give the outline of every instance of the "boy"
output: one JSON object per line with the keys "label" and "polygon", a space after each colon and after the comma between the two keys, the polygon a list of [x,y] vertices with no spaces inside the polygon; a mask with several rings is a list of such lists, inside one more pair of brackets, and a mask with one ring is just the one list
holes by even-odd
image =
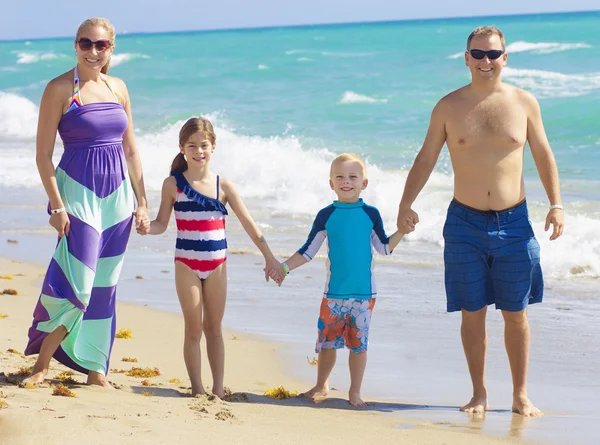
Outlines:
{"label": "boy", "polygon": [[313,259],[325,239],[328,238],[327,278],[318,323],[319,332],[316,347],[318,358],[318,376],[316,385],[303,396],[313,401],[318,397],[326,397],[329,391],[328,380],[336,360],[336,350],[345,346],[351,349],[349,363],[351,382],[349,393],[349,403],[354,406],[367,406],[361,398],[360,391],[367,360],[368,333],[372,311],[375,303],[376,291],[373,273],[373,259],[372,248],[382,255],[389,255],[403,237],[403,233],[395,232],[390,238],[386,236],[379,211],[374,207],[366,205],[360,197],[361,192],[368,186],[365,162],[355,154],[342,154],[332,161],[330,173],[330,186],[339,199],[318,213],[306,243],[282,265],[286,274]]}

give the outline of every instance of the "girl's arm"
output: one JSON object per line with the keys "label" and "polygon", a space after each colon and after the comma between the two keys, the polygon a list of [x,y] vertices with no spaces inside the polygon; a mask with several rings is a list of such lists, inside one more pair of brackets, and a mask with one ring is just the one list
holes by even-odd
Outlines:
{"label": "girl's arm", "polygon": [[158,213],[156,219],[151,222],[148,231],[144,233],[143,231],[138,233],[156,235],[164,233],[167,229],[168,225],[176,198],[176,182],[175,177],[171,176],[164,180],[161,195],[161,201]]}
{"label": "girl's arm", "polygon": [[[63,97],[61,85],[61,79],[58,78],[51,81],[47,86],[41,99],[36,141],[36,162],[40,177],[49,199],[50,207],[53,210],[64,208],[64,204],[61,198],[58,188],[55,173],[55,168],[52,159],[56,138],[57,130],[63,111]],[[50,217],[50,225],[56,229],[60,237],[69,234],[69,219],[66,211],[59,213],[52,213]]]}
{"label": "girl's arm", "polygon": [[260,230],[255,223],[248,211],[245,205],[234,186],[229,180],[221,178],[221,186],[223,190],[226,203],[228,203],[235,214],[238,218],[244,229],[254,243],[264,256],[266,262],[265,271],[265,280],[269,281],[269,274],[279,285],[283,280],[285,276],[282,267],[273,254]]}
{"label": "girl's arm", "polygon": [[136,229],[142,233],[147,232],[149,224],[146,195],[143,177],[141,162],[135,140],[133,122],[131,108],[131,102],[126,85],[122,80],[113,77],[112,79],[119,85],[118,91],[122,99],[124,108],[127,115],[129,124],[123,136],[123,147],[127,163],[130,178],[137,202],[137,208],[134,213],[136,218]]}

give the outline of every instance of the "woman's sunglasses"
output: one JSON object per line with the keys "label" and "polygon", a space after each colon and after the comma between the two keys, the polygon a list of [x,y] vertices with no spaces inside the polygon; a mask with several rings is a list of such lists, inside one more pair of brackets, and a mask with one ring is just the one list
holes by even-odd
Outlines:
{"label": "woman's sunglasses", "polygon": [[94,45],[98,52],[102,52],[111,47],[112,45],[111,40],[103,40],[93,41],[88,38],[81,38],[76,41],[79,46],[83,51],[87,51],[91,50]]}
{"label": "woman's sunglasses", "polygon": [[484,59],[485,55],[486,56],[491,60],[495,60],[499,58],[503,53],[504,55],[504,50],[490,50],[486,51],[477,49],[472,49],[468,51],[473,58],[479,60]]}

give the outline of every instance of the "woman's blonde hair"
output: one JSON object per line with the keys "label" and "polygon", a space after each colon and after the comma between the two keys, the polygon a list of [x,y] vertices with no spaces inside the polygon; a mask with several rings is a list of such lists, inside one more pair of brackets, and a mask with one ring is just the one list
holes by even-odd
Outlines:
{"label": "woman's blonde hair", "polygon": [[[77,31],[76,40],[80,40],[79,39],[84,30],[93,27],[100,27],[104,28],[107,32],[113,47],[115,43],[115,31],[114,27],[110,21],[105,18],[96,17],[88,19],[81,23]],[[108,74],[110,67],[110,58],[107,63],[102,67],[101,72],[104,74]]]}

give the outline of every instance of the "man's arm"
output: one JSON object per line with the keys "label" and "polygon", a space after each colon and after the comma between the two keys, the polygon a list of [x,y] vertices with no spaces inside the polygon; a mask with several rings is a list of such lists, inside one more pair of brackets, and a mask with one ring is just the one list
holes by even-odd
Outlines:
{"label": "man's arm", "polygon": [[419,222],[418,215],[412,210],[411,206],[427,182],[434,168],[442,148],[446,140],[446,115],[445,110],[448,106],[446,98],[443,98],[435,107],[432,113],[428,130],[424,143],[415,160],[406,181],[402,198],[399,207],[397,222],[398,230],[403,233],[408,233],[414,230],[414,225]]}
{"label": "man's arm", "polygon": [[[538,173],[551,205],[561,205],[559,177],[557,165],[544,128],[539,104],[535,97],[528,92],[522,91],[522,93],[527,113],[527,138]],[[545,228],[546,232],[552,224],[553,231],[550,237],[550,241],[556,239],[563,234],[564,218],[562,209],[551,208],[548,213],[546,219]]]}

